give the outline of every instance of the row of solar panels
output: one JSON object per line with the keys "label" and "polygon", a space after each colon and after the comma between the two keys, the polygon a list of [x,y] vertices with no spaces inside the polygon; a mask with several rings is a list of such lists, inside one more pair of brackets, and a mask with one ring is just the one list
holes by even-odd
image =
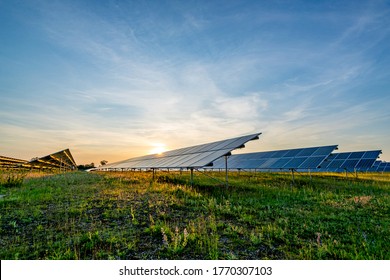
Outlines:
{"label": "row of solar panels", "polygon": [[76,170],[77,166],[75,161],[69,149],[64,149],[66,150],[59,151],[46,156],[34,158],[30,161],[19,159],[2,156],[0,156],[0,168],[13,169],[22,169],[20,168],[29,169],[53,169],[72,170]]}
{"label": "row of solar panels", "polygon": [[323,164],[320,169],[328,171],[337,171],[335,172],[347,170],[354,171],[368,171],[373,165],[381,153],[380,149],[373,151],[366,151],[343,153],[335,153],[330,155]]}
{"label": "row of solar panels", "polygon": [[379,161],[375,161],[375,162],[372,167],[367,170],[367,171],[372,172],[390,172],[390,162]]}
{"label": "row of solar panels", "polygon": [[[252,153],[240,154],[230,156],[227,163],[228,169],[295,169],[313,169],[318,167],[328,157],[331,152],[337,148],[336,144],[331,146],[313,147],[296,149],[272,151]],[[225,159],[221,158],[213,162],[213,165],[209,168],[216,169],[226,168]]]}
{"label": "row of solar panels", "polygon": [[117,170],[140,169],[197,169],[201,168],[206,169],[230,169],[243,170],[248,169],[271,170],[290,170],[288,169],[303,170],[341,171],[346,170],[367,170],[373,166],[382,150],[367,151],[344,153],[332,153],[337,149],[337,145],[293,149],[251,153],[231,155],[231,152],[236,149],[245,147],[245,143],[252,140],[259,139],[260,133],[250,135],[199,145],[169,151],[159,154],[148,155],[129,159],[96,168],[96,170]]}
{"label": "row of solar panels", "polygon": [[123,169],[155,169],[178,168],[186,168],[190,169],[201,168],[212,164],[212,162],[218,158],[231,154],[231,151],[236,149],[245,147],[244,144],[249,141],[259,139],[259,133],[248,135],[234,138],[220,141],[173,150],[158,154],[147,155],[145,156],[133,158],[96,168],[98,170]]}
{"label": "row of solar panels", "polygon": [[[369,170],[374,164],[382,150],[338,153],[331,153],[337,148],[337,144],[331,146],[315,147],[275,151],[240,154],[230,156],[227,163],[227,168],[240,170],[244,169],[281,170],[285,170],[294,169],[296,170],[321,169],[317,171],[333,171],[337,172],[346,170],[357,171]],[[226,163],[224,159],[220,158],[213,162],[213,166],[207,168],[211,169],[221,169],[226,167]]]}

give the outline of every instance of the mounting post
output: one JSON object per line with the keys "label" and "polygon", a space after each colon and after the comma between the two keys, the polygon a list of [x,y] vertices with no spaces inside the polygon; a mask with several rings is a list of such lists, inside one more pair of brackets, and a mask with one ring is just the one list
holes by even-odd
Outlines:
{"label": "mounting post", "polygon": [[190,181],[192,187],[193,185],[193,168],[191,168],[190,171]]}
{"label": "mounting post", "polygon": [[225,158],[225,182],[227,188],[228,186],[228,156],[224,156]]}
{"label": "mounting post", "polygon": [[292,178],[292,183],[295,184],[294,171],[293,167],[291,170]]}

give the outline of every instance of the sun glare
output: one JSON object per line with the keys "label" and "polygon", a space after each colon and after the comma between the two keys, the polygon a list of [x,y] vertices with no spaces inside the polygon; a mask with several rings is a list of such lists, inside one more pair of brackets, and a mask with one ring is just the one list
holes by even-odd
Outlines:
{"label": "sun glare", "polygon": [[152,144],[153,148],[150,150],[150,154],[161,154],[166,151],[166,145],[161,143],[155,143],[157,144]]}

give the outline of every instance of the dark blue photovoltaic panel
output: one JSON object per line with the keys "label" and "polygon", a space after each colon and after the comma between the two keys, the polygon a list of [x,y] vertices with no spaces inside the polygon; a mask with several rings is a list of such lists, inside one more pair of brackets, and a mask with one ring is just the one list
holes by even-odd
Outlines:
{"label": "dark blue photovoltaic panel", "polygon": [[299,149],[294,149],[289,151],[283,156],[286,157],[294,157],[299,153],[300,153],[301,150]]}
{"label": "dark blue photovoltaic panel", "polygon": [[309,159],[305,157],[297,157],[289,160],[283,167],[285,169],[293,169],[297,167],[295,166],[300,166],[298,167],[302,168],[301,166],[305,160]]}
{"label": "dark blue photovoltaic panel", "polygon": [[360,160],[359,164],[359,168],[363,170],[367,170],[373,166],[373,162],[372,159],[364,159],[364,158]]}
{"label": "dark blue photovoltaic panel", "polygon": [[378,158],[378,151],[369,151],[365,152],[362,158],[367,159]]}
{"label": "dark blue photovoltaic panel", "polygon": [[344,160],[340,160],[336,159],[332,161],[331,161],[328,166],[329,169],[337,169],[341,168],[341,165],[346,161]]}
{"label": "dark blue photovoltaic panel", "polygon": [[378,168],[380,164],[382,161],[378,160],[376,161],[375,161],[373,165],[371,165],[373,166],[369,168],[368,171],[373,172],[379,171],[378,170]]}
{"label": "dark blue photovoltaic panel", "polygon": [[312,169],[312,166],[316,166],[320,168],[321,166],[321,164],[324,160],[323,156],[310,156],[312,157],[308,157],[300,166],[300,169]]}
{"label": "dark blue photovoltaic panel", "polygon": [[316,148],[310,148],[302,149],[300,153],[296,156],[311,156],[317,149],[318,151],[318,147]]}
{"label": "dark blue photovoltaic panel", "polygon": [[[330,154],[333,151],[337,148],[337,145],[333,145],[329,146],[314,147],[294,149],[262,152],[243,154],[231,155],[228,160],[228,169],[264,169],[268,170],[299,169],[305,169],[305,170],[318,168],[321,164]],[[215,169],[220,169],[225,168],[225,163],[224,159],[218,159],[208,168]]]}
{"label": "dark blue photovoltaic panel", "polygon": [[321,166],[321,170],[328,171],[332,171],[337,172],[345,170],[350,171],[369,171],[374,164],[381,153],[381,150],[374,150],[372,151],[361,151],[355,152],[335,153],[330,155]]}
{"label": "dark blue photovoltaic panel", "polygon": [[271,158],[267,159],[260,165],[252,168],[257,169],[270,169],[270,166],[274,164],[278,159],[279,158]]}
{"label": "dark blue photovoltaic panel", "polygon": [[343,159],[344,159],[344,160],[348,158],[350,155],[350,153],[337,153],[335,154],[336,158],[334,158],[339,160]]}
{"label": "dark blue photovoltaic panel", "polygon": [[378,172],[390,172],[390,162],[379,161],[379,163],[376,170]]}
{"label": "dark blue photovoltaic panel", "polygon": [[357,164],[358,164],[359,160],[357,159],[349,159],[345,161],[344,162],[341,166],[342,169],[352,169],[352,171]]}
{"label": "dark blue photovoltaic panel", "polygon": [[325,147],[320,147],[311,155],[314,156],[328,156],[329,154],[329,149],[326,145]]}
{"label": "dark blue photovoltaic panel", "polygon": [[352,152],[348,158],[349,159],[361,159],[365,153],[366,152]]}
{"label": "dark blue photovoltaic panel", "polygon": [[284,157],[287,153],[289,151],[285,150],[280,150],[282,151],[277,151],[274,153],[273,153],[271,157],[274,158],[280,158]]}
{"label": "dark blue photovoltaic panel", "polygon": [[286,163],[290,161],[292,159],[290,158],[281,158],[277,159],[274,163],[269,166],[270,169],[282,169]]}

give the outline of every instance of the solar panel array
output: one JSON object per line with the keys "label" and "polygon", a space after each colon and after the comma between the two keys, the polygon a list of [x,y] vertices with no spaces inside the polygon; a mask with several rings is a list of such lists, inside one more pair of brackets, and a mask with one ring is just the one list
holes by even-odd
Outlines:
{"label": "solar panel array", "polygon": [[3,168],[16,168],[20,167],[24,164],[28,163],[28,161],[26,160],[18,159],[9,157],[1,156],[0,157],[0,167]]}
{"label": "solar panel array", "polygon": [[387,162],[378,160],[376,161],[375,161],[372,167],[367,170],[367,171],[374,172],[390,172],[390,162]]}
{"label": "solar panel array", "polygon": [[30,161],[0,156],[0,167],[10,169],[10,168],[17,169],[57,169],[72,170],[76,170],[77,166],[71,153],[69,149],[64,150],[42,157],[35,158]]}
{"label": "solar panel array", "polygon": [[[293,149],[272,151],[241,154],[231,155],[227,161],[228,169],[266,169],[270,170],[297,169],[317,169],[325,159],[329,156],[331,152],[337,149],[337,145],[332,145],[330,146],[325,146]],[[215,169],[220,169],[225,168],[225,163],[224,159],[217,159],[210,168]]]}
{"label": "solar panel array", "polygon": [[75,161],[69,149],[65,149],[65,150],[60,151],[49,155],[31,160],[28,164],[31,168],[52,169],[61,169],[76,170],[77,166]]}
{"label": "solar panel array", "polygon": [[370,169],[374,164],[381,153],[381,150],[374,150],[370,151],[360,151],[354,152],[334,153],[329,156],[326,160],[321,167],[321,170],[325,171],[336,172],[345,171],[343,170],[352,171],[366,171]]}
{"label": "solar panel array", "polygon": [[380,172],[390,172],[390,162],[381,162],[378,167],[377,171]]}
{"label": "solar panel array", "polygon": [[189,169],[200,168],[211,164],[216,159],[226,155],[230,155],[231,151],[239,148],[243,148],[245,143],[252,140],[259,139],[259,133],[248,135],[234,138],[215,142],[199,145],[173,150],[159,154],[155,154],[132,158],[122,161],[102,166],[95,169],[95,170],[130,169],[157,169],[180,168],[185,168]]}

